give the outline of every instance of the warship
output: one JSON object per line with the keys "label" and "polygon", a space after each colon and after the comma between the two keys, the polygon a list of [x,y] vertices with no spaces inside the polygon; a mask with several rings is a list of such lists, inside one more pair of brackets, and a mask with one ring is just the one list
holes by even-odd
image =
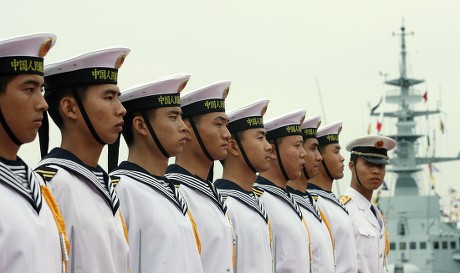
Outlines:
{"label": "warship", "polygon": [[[407,74],[406,53],[406,36],[414,33],[407,33],[403,23],[400,33],[392,34],[401,37],[400,73],[399,78],[391,80],[384,80],[384,84],[393,86],[392,90],[385,92],[384,103],[393,105],[394,111],[371,111],[371,116],[385,117],[395,120],[396,128],[396,133],[387,136],[397,140],[397,147],[391,156],[391,162],[387,169],[387,177],[391,177],[392,186],[389,190],[378,195],[378,205],[384,216],[390,240],[390,251],[387,263],[387,271],[397,273],[413,273],[417,272],[428,273],[436,272],[443,273],[460,273],[460,231],[452,217],[445,217],[440,202],[440,198],[431,187],[429,178],[420,174],[427,170],[425,164],[431,168],[433,163],[456,160],[460,160],[460,155],[456,157],[421,156],[420,142],[427,140],[427,135],[419,133],[417,129],[417,124],[421,119],[416,117],[426,117],[440,113],[440,109],[419,111],[416,106],[426,100],[426,94],[413,87],[424,82],[424,80],[409,78]],[[424,190],[430,188],[428,192]]]}

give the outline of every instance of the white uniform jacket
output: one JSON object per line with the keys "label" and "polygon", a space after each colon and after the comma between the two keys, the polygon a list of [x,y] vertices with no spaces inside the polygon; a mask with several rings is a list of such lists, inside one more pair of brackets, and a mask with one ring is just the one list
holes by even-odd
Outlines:
{"label": "white uniform jacket", "polygon": [[270,273],[274,272],[272,267],[271,240],[270,230],[268,216],[262,204],[253,192],[247,192],[238,185],[228,180],[222,179],[217,179],[214,183],[225,199],[227,206],[227,213],[230,219],[236,241],[236,268],[235,272],[244,273]]}
{"label": "white uniform jacket", "polygon": [[[368,200],[353,188],[349,187],[345,192],[342,200],[346,200],[345,205],[349,212],[353,224],[358,256],[358,271],[364,273],[379,273],[384,272],[385,253],[386,241],[384,222],[377,208]],[[373,206],[376,212],[375,216],[371,210],[371,206]]]}
{"label": "white uniform jacket", "polygon": [[30,195],[13,172],[0,160],[0,272],[11,273],[21,273],[44,272],[57,273],[62,271],[61,266],[62,262],[60,241],[57,227],[53,215],[40,190],[40,182],[37,175],[29,168],[27,168],[27,176],[29,181],[34,188],[35,198]]}
{"label": "white uniform jacket", "polygon": [[127,273],[129,269],[129,248],[125,237],[119,210],[119,201],[107,174],[98,166],[97,171],[103,172],[106,185],[102,184],[86,165],[82,163],[76,156],[65,150],[55,147],[39,164],[39,168],[45,166],[54,168],[58,171],[48,183],[59,206],[66,224],[66,229],[71,245],[71,251],[69,261],[69,272],[80,273]]}
{"label": "white uniform jacket", "polygon": [[226,273],[233,272],[233,258],[234,238],[232,232],[231,226],[226,214],[227,209],[222,197],[211,182],[202,180],[178,165],[172,163],[168,168],[165,176],[175,184],[180,184],[179,191],[185,199],[189,208],[193,214],[197,227],[201,242],[201,260],[204,273]]}
{"label": "white uniform jacket", "polygon": [[187,204],[172,183],[167,182],[164,177],[154,176],[141,167],[133,163],[124,161],[109,175],[121,178],[115,188],[121,201],[121,208],[129,233],[129,243],[131,255],[131,269],[132,273],[145,272],[160,272],[203,273],[201,262],[191,221],[187,212]]}
{"label": "white uniform jacket", "polygon": [[308,230],[302,217],[302,213],[298,205],[290,196],[288,192],[274,185],[271,181],[259,176],[254,186],[256,194],[262,192],[260,199],[264,205],[267,212],[270,217],[270,221],[272,230],[272,247],[274,255],[274,260],[275,272],[286,273],[303,273],[312,272],[310,249],[311,245]]}
{"label": "white uniform jacket", "polygon": [[336,273],[354,273],[358,272],[357,257],[356,246],[353,226],[347,210],[340,202],[332,192],[325,191],[313,184],[308,184],[308,191],[317,202],[317,204],[328,220],[334,240],[336,259]]}
{"label": "white uniform jacket", "polygon": [[307,193],[303,193],[292,188],[288,187],[288,190],[301,209],[303,215],[309,227],[311,238],[311,242],[313,250],[312,263],[313,272],[330,273],[335,273],[335,258],[332,238],[329,230],[324,219],[322,219],[318,206],[311,196]]}

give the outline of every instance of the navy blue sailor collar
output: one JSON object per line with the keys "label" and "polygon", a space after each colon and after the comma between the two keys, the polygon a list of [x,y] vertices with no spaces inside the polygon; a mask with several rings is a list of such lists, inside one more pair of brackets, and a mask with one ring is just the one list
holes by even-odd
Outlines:
{"label": "navy blue sailor collar", "polygon": [[53,158],[66,159],[74,162],[82,166],[91,171],[96,172],[102,172],[104,175],[104,179],[106,175],[108,177],[107,173],[106,173],[100,165],[98,165],[94,167],[87,165],[83,162],[75,155],[69,151],[59,147],[56,147],[51,150],[48,154],[43,157],[42,161],[49,158]]}
{"label": "navy blue sailor collar", "polygon": [[291,187],[287,186],[287,191],[291,193],[308,199],[311,204],[313,204],[313,199],[310,194],[306,191],[306,192],[299,191]]}
{"label": "navy blue sailor collar", "polygon": [[291,193],[291,196],[295,199],[297,203],[315,216],[319,221],[320,222],[322,222],[321,213],[320,215],[319,209],[317,205],[310,194],[306,191],[307,192],[302,192],[295,189],[291,187],[287,186],[287,191]]}
{"label": "navy blue sailor collar", "polygon": [[218,188],[225,199],[229,196],[238,200],[243,203],[251,209],[255,210],[264,220],[268,224],[268,216],[264,207],[264,206],[252,191],[247,191],[237,184],[232,181],[225,179],[217,179],[213,184]]}
{"label": "navy blue sailor collar", "polygon": [[[0,184],[3,184],[20,195],[28,201],[31,205],[34,210],[39,214],[42,206],[42,195],[40,185],[40,183],[37,178],[36,175],[22,159],[18,155],[15,160],[10,160],[0,157]],[[24,167],[26,173],[24,178],[29,182],[29,187],[25,186],[8,166]]]}
{"label": "navy blue sailor collar", "polygon": [[127,161],[123,161],[110,174],[115,176],[122,175],[127,176],[137,181],[150,187],[151,188],[160,192],[167,198],[173,202],[184,215],[187,213],[188,208],[187,204],[185,200],[178,191],[172,182],[163,176],[158,176],[150,173],[146,170],[137,164],[132,162]]}
{"label": "navy blue sailor collar", "polygon": [[[181,166],[177,164],[170,164],[167,168],[165,173],[167,174],[172,173],[177,173],[193,177],[202,181],[205,182],[205,181],[198,176],[192,174],[187,170]],[[180,183],[180,181],[173,180],[173,184]]]}
{"label": "navy blue sailor collar", "polygon": [[318,190],[323,191],[327,193],[332,193],[332,191],[329,191],[325,190],[322,188],[314,184],[310,183],[308,183],[307,188],[309,190]]}
{"label": "navy blue sailor collar", "polygon": [[267,191],[288,203],[291,207],[296,213],[301,220],[302,220],[302,213],[297,203],[290,193],[284,189],[276,185],[271,181],[261,176],[257,176],[256,183],[255,181],[254,187],[257,189],[262,189],[263,191]]}
{"label": "navy blue sailor collar", "polygon": [[315,184],[309,183],[307,186],[307,190],[311,196],[312,195],[315,200],[317,200],[318,196],[320,196],[329,200],[336,204],[341,208],[348,214],[348,210],[345,207],[339,200],[332,191],[328,191],[323,189]]}
{"label": "navy blue sailor collar", "polygon": [[191,174],[189,171],[177,164],[170,164],[166,170],[165,177],[172,182],[175,186],[182,184],[186,185],[208,196],[217,206],[225,216],[227,208],[222,196],[220,192],[216,188],[214,184],[210,181],[201,179],[199,176]]}
{"label": "navy blue sailor collar", "polygon": [[[46,155],[43,158],[39,163],[37,169],[45,166],[56,165],[70,172],[84,177],[96,186],[96,187],[105,200],[112,209],[113,216],[119,208],[120,203],[117,195],[106,171],[99,165],[92,167],[85,164],[75,155],[64,149],[58,147],[53,149]],[[94,172],[98,172],[102,173],[104,181],[100,181],[96,176]]]}
{"label": "navy blue sailor collar", "polygon": [[114,171],[122,169],[125,170],[131,171],[135,171],[151,176],[156,179],[165,181],[164,180],[166,179],[162,176],[158,176],[150,173],[146,170],[137,164],[129,161],[122,161],[114,170]]}
{"label": "navy blue sailor collar", "polygon": [[214,183],[217,188],[219,189],[234,190],[250,195],[254,195],[252,191],[247,191],[245,190],[240,186],[232,181],[225,179],[217,179]]}

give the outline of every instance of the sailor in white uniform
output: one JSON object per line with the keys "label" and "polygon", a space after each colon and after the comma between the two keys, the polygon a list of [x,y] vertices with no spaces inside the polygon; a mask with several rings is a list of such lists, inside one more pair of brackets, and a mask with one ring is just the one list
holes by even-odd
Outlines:
{"label": "sailor in white uniform", "polygon": [[305,116],[306,110],[299,110],[274,119],[266,123],[265,127],[267,131],[267,139],[272,146],[270,165],[267,171],[261,171],[254,186],[254,190],[264,205],[270,218],[271,223],[273,243],[272,242],[275,272],[312,272],[312,248],[309,228],[297,203],[286,189],[286,186],[289,180],[294,180],[300,177],[306,153],[302,146],[303,142],[300,126]]}
{"label": "sailor in white uniform", "polygon": [[383,136],[364,136],[353,140],[345,147],[351,154],[349,165],[352,175],[350,186],[341,198],[349,212],[353,224],[358,256],[358,271],[364,273],[381,273],[385,271],[386,261],[389,250],[389,244],[388,237],[382,215],[377,207],[371,203],[373,192],[383,184],[386,171],[385,167],[389,162],[389,158],[387,152],[393,149],[396,145],[396,141],[390,138]]}
{"label": "sailor in white uniform", "polygon": [[[169,158],[178,154],[186,142],[187,127],[181,118],[180,93],[190,79],[190,75],[182,74],[177,74],[148,83],[134,87],[122,93],[120,99],[128,113],[124,116],[123,136],[129,148],[128,160],[123,162],[109,174],[120,178],[115,188],[122,203],[121,207],[129,233],[129,242],[131,254],[131,269],[132,273],[149,272],[164,272],[203,273],[199,252],[200,245],[199,238],[195,238],[193,219],[185,201],[173,184],[164,178]],[[109,145],[109,162],[116,162],[118,158],[118,145]],[[113,166],[108,166],[111,171]]]}
{"label": "sailor in white uniform", "polygon": [[349,273],[358,272],[356,247],[353,228],[347,209],[343,205],[332,192],[332,184],[335,179],[340,179],[343,177],[344,159],[340,152],[339,136],[342,126],[342,122],[335,122],[319,128],[317,132],[318,148],[323,158],[318,175],[310,179],[307,188],[308,191],[317,202],[318,206],[325,215],[329,223],[334,242],[336,261],[336,273]]}
{"label": "sailor in white uniform", "polygon": [[[62,62],[45,66],[45,98],[49,105],[48,112],[61,131],[62,139],[60,148],[55,148],[42,159],[37,170],[42,171],[44,167],[51,168],[48,185],[51,189],[62,212],[71,243],[70,272],[113,273],[126,273],[129,269],[129,250],[126,235],[119,208],[120,202],[108,175],[98,164],[99,157],[105,144],[114,143],[122,129],[123,117],[126,111],[119,100],[120,91],[117,85],[118,69],[129,52],[128,48],[111,48],[88,53]],[[45,130],[40,132],[41,139],[47,144]],[[42,154],[46,154],[47,148],[44,144]]]}
{"label": "sailor in white uniform", "polygon": [[221,161],[223,168],[222,179],[216,179],[215,184],[225,198],[228,209],[227,213],[230,219],[236,240],[236,268],[235,272],[270,273],[274,272],[271,250],[271,230],[268,216],[262,204],[252,191],[257,172],[267,170],[269,166],[271,146],[267,141],[263,121],[263,116],[268,106],[269,100],[260,100],[228,113],[229,121],[228,127],[232,137],[228,143],[228,153],[226,159]]}
{"label": "sailor in white uniform", "polygon": [[47,272],[52,273],[65,272],[67,255],[69,250],[66,244],[65,227],[62,222],[57,222],[61,216],[58,208],[48,188],[42,183],[38,177],[17,154],[22,144],[28,143],[34,140],[41,125],[42,117],[48,106],[42,95],[42,91],[44,83],[43,74],[43,67],[44,57],[56,41],[56,36],[49,33],[42,33],[12,38],[7,40],[0,41],[0,205],[1,209],[0,218],[0,272],[11,273],[38,272]]}
{"label": "sailor in white uniform", "polygon": [[310,228],[311,238],[311,242],[313,249],[312,267],[314,272],[335,273],[335,253],[333,239],[328,220],[323,212],[319,208],[315,201],[307,191],[308,180],[314,177],[319,173],[319,169],[322,159],[318,149],[318,142],[316,138],[317,129],[321,120],[321,116],[317,115],[305,120],[301,125],[303,140],[304,138],[303,146],[306,152],[305,162],[303,166],[303,171],[302,176],[295,180],[289,180],[287,188],[300,207],[304,217]]}
{"label": "sailor in white uniform", "polygon": [[209,85],[181,96],[181,106],[184,120],[188,127],[187,143],[183,148],[182,152],[177,155],[175,164],[168,166],[165,176],[176,185],[180,185],[179,192],[184,196],[196,222],[201,244],[201,259],[204,273],[233,272],[234,266],[233,260],[235,253],[235,240],[233,236],[230,223],[227,217],[227,208],[221,195],[215,187],[209,174],[211,174],[214,160],[223,160],[227,155],[227,143],[231,136],[227,128],[228,118],[225,112],[225,99],[228,93],[230,85],[229,80]]}

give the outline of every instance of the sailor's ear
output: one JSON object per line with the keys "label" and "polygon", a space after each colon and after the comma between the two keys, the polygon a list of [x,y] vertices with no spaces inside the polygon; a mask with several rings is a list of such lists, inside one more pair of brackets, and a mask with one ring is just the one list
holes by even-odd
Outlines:
{"label": "sailor's ear", "polygon": [[148,135],[148,129],[145,122],[143,117],[140,115],[138,115],[134,117],[132,121],[132,125],[133,131],[137,133],[137,134],[144,135],[144,136]]}
{"label": "sailor's ear", "polygon": [[355,163],[354,162],[350,160],[348,165],[350,170],[353,171],[355,170]]}
{"label": "sailor's ear", "polygon": [[75,99],[71,96],[65,96],[60,100],[59,107],[60,105],[59,110],[64,118],[75,119],[77,118],[77,112],[79,112],[78,104],[77,103]]}
{"label": "sailor's ear", "polygon": [[229,140],[227,144],[227,151],[236,156],[240,153],[240,149],[236,141],[233,138]]}
{"label": "sailor's ear", "polygon": [[271,149],[269,151],[269,155],[271,160],[276,160],[277,156],[277,151],[276,153],[275,145],[271,143],[268,143],[271,145]]}

